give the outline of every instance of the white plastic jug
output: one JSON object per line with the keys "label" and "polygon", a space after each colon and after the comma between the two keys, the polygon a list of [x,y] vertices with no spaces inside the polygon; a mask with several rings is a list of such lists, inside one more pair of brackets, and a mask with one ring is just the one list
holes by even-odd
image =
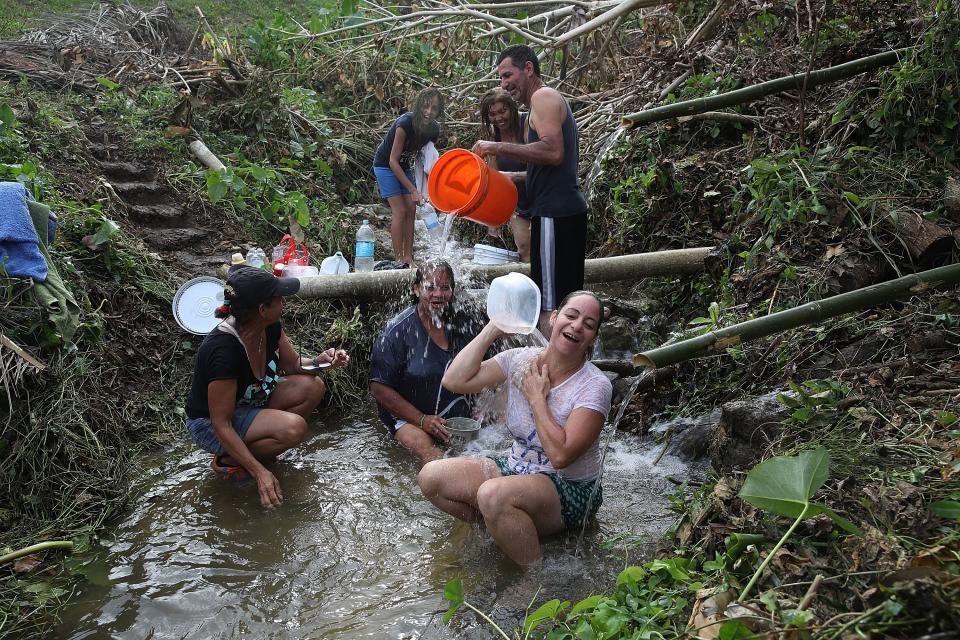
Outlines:
{"label": "white plastic jug", "polygon": [[487,314],[491,322],[502,331],[509,334],[529,334],[536,328],[540,313],[541,293],[535,283],[525,275],[514,272],[494,279],[491,283],[487,297]]}
{"label": "white plastic jug", "polygon": [[349,273],[350,268],[349,263],[339,250],[332,256],[327,257],[321,262],[320,271],[320,275],[332,275]]}

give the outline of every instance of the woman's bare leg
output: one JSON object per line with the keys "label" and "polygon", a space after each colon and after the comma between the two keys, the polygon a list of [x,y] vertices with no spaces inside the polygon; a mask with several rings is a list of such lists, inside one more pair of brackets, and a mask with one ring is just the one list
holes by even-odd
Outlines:
{"label": "woman's bare leg", "polygon": [[510,221],[515,243],[522,262],[530,263],[531,233],[531,224],[529,219],[514,215]]}
{"label": "woman's bare leg", "polygon": [[459,519],[470,522],[479,521],[480,517],[477,502],[477,492],[481,485],[490,479],[500,477],[500,472],[496,464],[489,458],[469,457],[432,460],[422,468],[418,476],[418,483],[425,497],[440,509]]}
{"label": "woman's bare leg", "polygon": [[391,238],[395,260],[413,264],[413,255],[412,251],[414,227],[415,207],[409,195],[404,194],[390,197],[387,201],[391,209]]}
{"label": "woman's bare leg", "polygon": [[562,517],[559,495],[553,482],[543,474],[528,475],[494,478],[483,483],[477,491],[477,503],[488,530],[496,543],[508,557],[521,566],[528,566],[541,558],[540,538],[563,530],[565,526]]}
{"label": "woman's bare leg", "polygon": [[305,419],[312,413],[324,398],[326,391],[326,385],[319,376],[298,374],[283,377],[271,394],[268,404],[269,408],[296,413]]}
{"label": "woman's bare leg", "polygon": [[[280,454],[300,444],[306,436],[306,419],[322,401],[326,389],[322,380],[314,376],[304,375],[295,375],[282,378],[271,394],[267,407],[259,412],[245,434],[244,440],[253,455],[262,462],[272,461]],[[221,456],[221,460],[224,464],[233,465],[237,463],[229,456]]]}

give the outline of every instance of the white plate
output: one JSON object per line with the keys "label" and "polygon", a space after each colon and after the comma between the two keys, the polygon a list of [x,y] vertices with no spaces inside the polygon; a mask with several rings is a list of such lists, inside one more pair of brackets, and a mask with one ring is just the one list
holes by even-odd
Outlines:
{"label": "white plate", "polygon": [[215,316],[215,311],[224,301],[223,291],[225,283],[218,279],[207,276],[202,276],[191,280],[183,284],[176,293],[173,299],[172,309],[175,320],[184,330],[197,335],[205,335],[215,328],[222,320]]}

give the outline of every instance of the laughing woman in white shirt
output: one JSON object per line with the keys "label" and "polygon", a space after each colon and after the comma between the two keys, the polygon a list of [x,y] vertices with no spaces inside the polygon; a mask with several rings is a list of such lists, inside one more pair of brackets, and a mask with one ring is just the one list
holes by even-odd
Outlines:
{"label": "laughing woman in white shirt", "polygon": [[578,291],[569,294],[550,318],[550,334],[548,347],[511,349],[484,360],[484,355],[495,340],[505,335],[491,323],[455,357],[443,378],[443,386],[456,393],[477,393],[486,388],[494,388],[508,381],[506,424],[515,441],[506,458],[460,457],[433,461],[424,466],[417,479],[424,494],[436,507],[464,521],[483,521],[494,540],[509,558],[524,567],[541,558],[540,538],[577,526],[596,513],[603,498],[599,483],[600,463],[598,440],[611,405],[612,387],[606,376],[587,360],[602,323],[602,304],[592,292]]}

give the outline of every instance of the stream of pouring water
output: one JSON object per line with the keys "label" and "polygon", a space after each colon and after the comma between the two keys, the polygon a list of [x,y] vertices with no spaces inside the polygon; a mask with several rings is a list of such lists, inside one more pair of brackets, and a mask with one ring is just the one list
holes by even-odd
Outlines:
{"label": "stream of pouring water", "polygon": [[594,182],[600,175],[602,171],[602,161],[616,143],[625,133],[626,129],[618,126],[607,138],[597,154],[585,179],[583,192],[587,201],[591,202]]}
{"label": "stream of pouring water", "polygon": [[443,226],[439,240],[439,257],[442,258],[446,254],[447,243],[452,230],[453,223],[457,216],[452,213],[446,215],[446,219]]}
{"label": "stream of pouring water", "polygon": [[[605,442],[600,460],[598,476],[588,501],[585,513],[589,514],[602,480],[605,460],[610,447],[616,435],[619,423],[625,411],[641,382],[649,375],[653,375],[653,370],[649,369],[636,376],[626,393],[611,424],[612,428],[610,433]],[[580,558],[582,545],[588,519],[588,515],[585,515],[581,524],[581,531],[578,537],[574,555]]]}

